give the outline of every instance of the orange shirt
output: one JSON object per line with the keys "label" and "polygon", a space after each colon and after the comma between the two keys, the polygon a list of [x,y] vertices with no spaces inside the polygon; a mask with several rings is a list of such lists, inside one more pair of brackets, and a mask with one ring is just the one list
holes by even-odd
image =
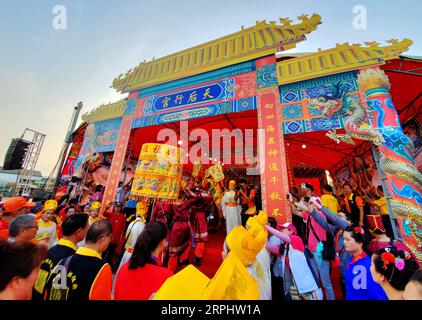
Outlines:
{"label": "orange shirt", "polygon": [[111,300],[112,281],[113,277],[111,268],[109,264],[105,264],[98,274],[93,283],[90,291],[89,300]]}
{"label": "orange shirt", "polygon": [[[351,193],[349,197],[345,197],[346,208],[347,212],[351,213],[349,212],[351,212],[349,201],[353,199],[353,193]],[[356,198],[356,204],[359,208],[364,206],[364,203],[362,199],[358,195]]]}
{"label": "orange shirt", "polygon": [[0,220],[0,239],[4,239],[5,240],[9,238],[9,229],[8,231],[9,225],[5,220],[1,219]]}
{"label": "orange shirt", "polygon": [[[249,198],[251,198],[253,199],[249,201],[245,198],[247,197],[243,197],[242,202],[242,204],[248,204],[249,209],[250,208],[254,206],[255,204],[254,199],[256,194],[256,190],[254,189],[253,189],[250,191]],[[240,191],[238,194],[239,195],[241,195]],[[244,193],[247,194],[247,192]]]}

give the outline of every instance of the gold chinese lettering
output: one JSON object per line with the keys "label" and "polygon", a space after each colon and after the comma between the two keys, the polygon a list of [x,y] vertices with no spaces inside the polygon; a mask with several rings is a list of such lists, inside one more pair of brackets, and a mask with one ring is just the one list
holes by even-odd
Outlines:
{"label": "gold chinese lettering", "polygon": [[272,104],[265,104],[264,108],[267,109],[273,109],[274,107],[274,105]]}
{"label": "gold chinese lettering", "polygon": [[211,98],[209,99],[215,98],[211,95],[210,94],[210,88],[207,88],[204,93],[203,96],[203,100],[207,99],[205,98]]}
{"label": "gold chinese lettering", "polygon": [[178,94],[175,98],[174,103],[177,104],[182,104],[183,100],[183,98],[184,98],[182,94]]}
{"label": "gold chinese lettering", "polygon": [[277,153],[278,155],[278,150],[274,148],[272,149],[270,149],[268,153],[268,156],[271,157],[276,157]]}
{"label": "gold chinese lettering", "polygon": [[271,133],[275,131],[275,129],[273,125],[268,125],[267,124],[266,129],[267,132],[271,132]]}
{"label": "gold chinese lettering", "polygon": [[274,145],[275,143],[275,137],[269,137],[268,140],[267,144],[270,145]]}
{"label": "gold chinese lettering", "polygon": [[280,209],[278,208],[274,208],[272,211],[272,215],[278,217],[276,216],[281,216]]}
{"label": "gold chinese lettering", "polygon": [[271,200],[281,200],[281,198],[278,192],[272,192],[270,195]]}
{"label": "gold chinese lettering", "polygon": [[168,104],[171,99],[167,97],[163,99],[163,108],[167,108],[168,106]]}
{"label": "gold chinese lettering", "polygon": [[196,90],[191,93],[190,94],[188,101],[188,103],[191,102],[196,102],[197,100],[197,95]]}
{"label": "gold chinese lettering", "polygon": [[278,170],[278,167],[276,162],[274,162],[269,165],[269,170],[275,172],[279,171]]}
{"label": "gold chinese lettering", "polygon": [[275,176],[274,176],[270,179],[270,183],[271,181],[274,185],[278,183],[277,182],[279,179]]}
{"label": "gold chinese lettering", "polygon": [[268,115],[264,118],[266,118],[266,120],[273,120],[275,117],[275,115]]}

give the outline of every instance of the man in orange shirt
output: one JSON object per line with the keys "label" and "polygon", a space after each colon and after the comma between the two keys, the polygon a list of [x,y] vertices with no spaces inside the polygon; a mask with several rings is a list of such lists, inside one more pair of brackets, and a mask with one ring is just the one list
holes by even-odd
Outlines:
{"label": "man in orange shirt", "polygon": [[25,198],[21,197],[14,197],[5,201],[0,209],[0,239],[7,239],[9,236],[9,225],[10,221],[20,214],[24,214],[28,213],[30,208],[36,205],[37,203],[25,200]]}
{"label": "man in orange shirt", "polygon": [[255,215],[256,213],[255,198],[256,194],[256,190],[253,188],[249,187],[244,179],[240,179],[240,187],[241,187],[237,194],[237,198],[240,198],[240,201],[242,208],[241,214],[242,226],[246,227],[246,222],[249,218],[251,216]]}
{"label": "man in orange shirt", "polygon": [[364,224],[364,203],[361,197],[358,196],[354,194],[350,184],[345,183],[343,186],[343,190],[344,190],[346,210],[349,216],[352,223],[353,224],[361,226],[365,225]]}

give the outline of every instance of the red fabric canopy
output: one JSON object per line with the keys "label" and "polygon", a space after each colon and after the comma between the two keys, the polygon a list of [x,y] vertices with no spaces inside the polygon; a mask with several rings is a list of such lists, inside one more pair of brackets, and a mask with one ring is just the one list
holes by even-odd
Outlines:
{"label": "red fabric canopy", "polygon": [[[340,162],[352,154],[357,147],[363,145],[364,141],[355,140],[356,145],[342,143],[338,144],[326,137],[325,132],[318,132],[285,135],[285,143],[291,165],[302,164],[323,169],[330,170]],[[402,58],[393,60],[382,66],[390,80],[392,97],[401,119],[402,123],[415,116],[418,111],[414,108],[408,108],[412,100],[420,111],[422,98],[421,94],[422,78],[414,73],[422,74],[422,61],[420,60]],[[253,155],[256,155],[257,135],[257,110],[242,112],[197,119],[188,121],[189,132],[198,128],[205,130],[210,138],[213,129],[227,129],[232,130],[238,128],[244,133],[246,129],[252,129],[254,133],[253,143],[255,147]],[[174,130],[180,140],[180,122],[142,128],[134,130],[134,141],[132,149],[132,157],[137,159],[142,145],[149,142],[155,143],[160,130],[167,128]],[[234,139],[232,139],[232,150],[234,155]],[[209,152],[212,152],[212,144],[209,143]],[[189,142],[189,147],[197,142]],[[338,130],[342,134],[345,130]],[[235,162],[234,156],[231,162]],[[202,140],[203,144],[208,142]]]}
{"label": "red fabric canopy", "polygon": [[[194,129],[200,129],[205,130],[206,135],[199,138],[195,141],[183,141],[181,147],[186,150],[186,143],[189,142],[189,151],[195,144],[207,146],[208,150],[208,157],[212,154],[213,138],[212,130],[220,130],[227,129],[231,132],[235,129],[240,129],[241,133],[245,136],[245,130],[250,129],[253,134],[253,138],[249,141],[244,139],[238,140],[243,142],[243,152],[245,149],[245,144],[251,141],[250,145],[254,146],[253,156],[256,154],[257,144],[257,130],[258,126],[257,119],[257,110],[248,111],[228,114],[190,120],[188,122],[188,138]],[[138,158],[143,143],[166,143],[168,140],[161,142],[157,141],[158,133],[165,133],[164,129],[171,129],[177,136],[177,141],[181,140],[180,131],[181,126],[179,121],[172,123],[147,127],[139,128],[134,130],[134,137],[131,158]],[[235,138],[231,139],[232,156],[230,160],[232,164],[236,164],[235,149]],[[220,139],[220,154],[223,155],[223,141]],[[216,162],[220,161],[224,164],[224,160],[221,156]],[[238,162],[244,162],[242,157],[238,157]],[[216,163],[213,158],[212,163]],[[128,147],[130,149],[130,141]],[[189,162],[188,168],[191,165]]]}
{"label": "red fabric canopy", "polygon": [[[422,115],[420,111],[422,102],[422,59],[412,59],[402,57],[404,58],[388,61],[382,68],[389,78],[391,85],[390,91],[397,110],[400,115],[400,118],[403,123],[413,117],[417,116],[421,117]],[[415,108],[407,108],[412,101],[415,103]]]}

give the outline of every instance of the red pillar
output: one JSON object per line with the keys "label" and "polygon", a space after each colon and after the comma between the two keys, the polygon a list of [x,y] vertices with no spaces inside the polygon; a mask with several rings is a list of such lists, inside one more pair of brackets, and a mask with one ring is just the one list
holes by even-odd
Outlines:
{"label": "red pillar", "polygon": [[275,70],[275,56],[264,58],[256,61],[258,72],[257,108],[258,118],[258,128],[263,130],[265,134],[263,141],[259,141],[260,159],[261,179],[262,201],[263,208],[267,213],[269,217],[274,217],[280,224],[290,219],[287,204],[286,196],[289,190],[286,154],[284,139],[280,124],[281,116],[278,111],[279,100],[279,94],[277,81],[270,82],[262,81],[259,75],[264,73],[269,70]]}

